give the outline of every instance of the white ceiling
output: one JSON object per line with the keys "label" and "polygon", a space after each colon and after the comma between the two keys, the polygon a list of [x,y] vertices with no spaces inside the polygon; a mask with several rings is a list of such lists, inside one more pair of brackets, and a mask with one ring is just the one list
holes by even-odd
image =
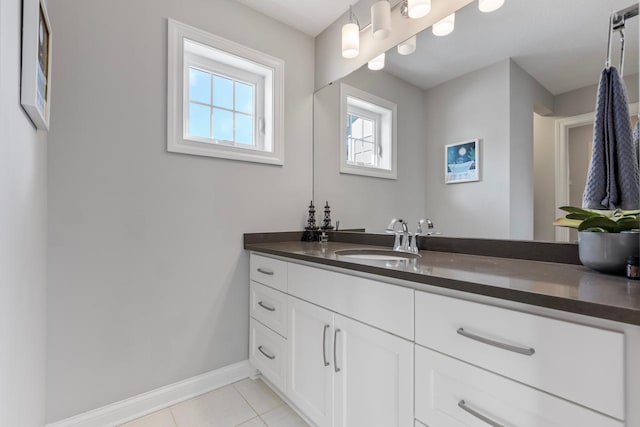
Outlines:
{"label": "white ceiling", "polygon": [[[456,31],[445,37],[434,37],[429,29],[419,34],[417,51],[409,56],[399,56],[394,49],[388,52],[385,70],[425,89],[510,57],[551,92],[557,94],[597,83],[600,72],[605,62],[609,12],[630,6],[635,0],[505,0],[504,6],[496,12],[486,14],[479,12],[476,1],[456,13]],[[341,16],[355,0],[236,0],[242,3],[314,37]],[[625,75],[638,73],[638,18],[633,18],[627,24],[626,38]],[[619,55],[619,40],[617,36],[612,45],[615,58]]]}
{"label": "white ceiling", "polygon": [[350,4],[354,4],[358,0],[235,0],[275,19],[314,37],[319,34],[339,17],[348,10]]}
{"label": "white ceiling", "polygon": [[[447,37],[434,37],[429,29],[418,35],[418,50],[410,56],[399,56],[394,48],[388,54],[385,70],[423,88],[428,88],[510,57],[551,92],[557,94],[597,83],[605,61],[609,14],[610,10],[618,10],[633,4],[634,0],[506,0],[504,6],[494,13],[486,14],[479,12],[475,1],[457,13],[455,31]],[[638,73],[638,17],[627,22],[625,53],[625,75]],[[620,51],[619,37],[615,36],[613,46],[614,57],[618,59]]]}

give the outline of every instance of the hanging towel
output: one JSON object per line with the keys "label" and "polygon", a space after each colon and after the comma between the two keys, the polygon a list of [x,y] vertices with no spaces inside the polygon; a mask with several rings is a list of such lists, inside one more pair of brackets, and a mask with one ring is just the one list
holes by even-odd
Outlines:
{"label": "hanging towel", "polygon": [[610,67],[602,71],[598,91],[595,114],[593,147],[592,156],[583,197],[583,208],[598,209],[618,209],[631,210],[640,208],[640,190],[638,156],[634,143],[626,93],[624,83],[615,67]]}

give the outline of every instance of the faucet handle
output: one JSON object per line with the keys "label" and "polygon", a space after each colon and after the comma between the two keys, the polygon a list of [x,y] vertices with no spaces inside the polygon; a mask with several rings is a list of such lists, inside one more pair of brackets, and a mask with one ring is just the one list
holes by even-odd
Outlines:
{"label": "faucet handle", "polygon": [[423,225],[426,224],[428,229],[430,230],[434,228],[434,226],[433,222],[429,219],[420,219],[418,223],[418,227],[416,233],[421,235],[432,234],[430,233],[425,233],[423,229]]}
{"label": "faucet handle", "polygon": [[387,227],[385,231],[387,233],[394,233],[395,231],[395,225],[398,221],[398,219],[394,218],[393,218]]}

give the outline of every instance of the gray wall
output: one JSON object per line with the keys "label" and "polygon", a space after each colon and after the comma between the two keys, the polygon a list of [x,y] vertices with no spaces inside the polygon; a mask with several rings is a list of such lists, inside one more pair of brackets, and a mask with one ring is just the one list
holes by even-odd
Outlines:
{"label": "gray wall", "polygon": [[45,420],[46,284],[46,133],[36,131],[20,105],[21,10],[22,0],[1,0],[0,5],[0,291],[0,426],[43,427]]}
{"label": "gray wall", "polygon": [[509,209],[510,229],[509,238],[513,239],[530,240],[534,238],[534,181],[533,116],[534,110],[545,113],[550,112],[553,107],[554,97],[545,88],[530,75],[511,60],[509,89],[510,93],[509,110],[509,155],[510,159],[509,200],[510,204]]}
{"label": "gray wall", "polygon": [[[339,81],[322,89],[315,95],[314,122],[315,140],[314,144],[315,196],[318,206],[327,199],[332,207],[332,220],[340,220],[340,228],[364,227],[369,232],[382,233],[392,218],[404,218],[412,228],[417,227],[417,221],[429,213],[424,211],[425,173],[423,165],[426,149],[424,131],[424,103],[423,90],[382,71],[370,71],[365,66]],[[397,179],[393,180],[340,173],[339,140],[340,81],[397,104],[397,147],[398,163]],[[321,208],[317,220],[322,219]]]}
{"label": "gray wall", "polygon": [[[449,81],[426,91],[427,181],[426,211],[429,217],[433,219],[439,231],[449,236],[518,239],[532,239],[534,226],[533,120],[533,111],[550,111],[553,105],[553,96],[512,60],[508,59]],[[456,184],[444,184],[444,145],[474,139],[480,138],[480,181]]]}
{"label": "gray wall", "polygon": [[534,114],[534,195],[534,240],[555,241],[555,229],[552,223],[556,217],[555,192],[555,119]]}
{"label": "gray wall", "polygon": [[[450,236],[510,238],[509,208],[510,204],[509,131],[509,88],[510,60],[501,62],[454,79],[428,90],[425,96],[426,115],[425,120],[427,149],[425,166],[426,172],[426,213],[434,222],[438,231]],[[480,158],[481,164],[480,181],[457,184],[444,184],[444,145],[480,137]]]}
{"label": "gray wall", "polygon": [[[49,156],[49,275],[47,420],[55,421],[248,358],[248,257],[242,248],[242,232],[301,229],[312,190],[312,108],[314,49],[313,39],[230,0],[123,0],[105,1],[49,0],[55,37],[53,73],[56,77]],[[166,153],[167,18],[170,17],[286,60],[285,107],[286,164],[282,167]]]}

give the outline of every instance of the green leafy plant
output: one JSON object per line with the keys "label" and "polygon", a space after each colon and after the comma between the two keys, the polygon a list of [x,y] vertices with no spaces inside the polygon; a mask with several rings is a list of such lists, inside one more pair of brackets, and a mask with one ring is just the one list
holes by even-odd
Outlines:
{"label": "green leafy plant", "polygon": [[568,206],[558,208],[569,213],[563,218],[559,218],[554,221],[553,225],[572,228],[583,231],[614,233],[635,229],[640,229],[640,210],[626,211],[618,209],[616,210],[599,210],[585,209]]}

